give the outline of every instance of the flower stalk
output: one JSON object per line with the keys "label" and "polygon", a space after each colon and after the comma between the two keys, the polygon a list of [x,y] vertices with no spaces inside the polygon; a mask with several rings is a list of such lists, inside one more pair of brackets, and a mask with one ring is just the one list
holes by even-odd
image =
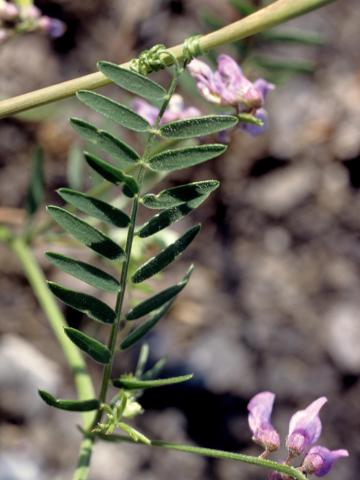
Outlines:
{"label": "flower stalk", "polygon": [[[263,31],[296,17],[335,1],[336,0],[278,0],[268,6],[240,20],[200,38],[199,45],[204,53],[223,45],[231,43]],[[78,90],[85,89],[89,90],[96,89],[111,83],[100,71],[84,76],[1,101],[0,106],[0,118],[2,118],[73,96]],[[169,53],[165,63],[169,66],[173,64],[175,58],[181,61],[183,54],[183,43],[168,49]],[[131,62],[125,62],[122,66],[129,67]]]}

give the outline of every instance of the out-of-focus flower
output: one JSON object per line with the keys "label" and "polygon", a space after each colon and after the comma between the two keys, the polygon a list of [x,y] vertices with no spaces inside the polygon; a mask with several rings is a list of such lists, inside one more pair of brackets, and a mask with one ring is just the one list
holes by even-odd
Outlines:
{"label": "out-of-focus flower", "polygon": [[261,120],[265,120],[263,126],[247,124],[241,124],[241,128],[253,135],[257,135],[264,132],[268,126],[267,113],[263,107],[267,94],[276,87],[260,77],[254,83],[247,79],[239,65],[229,55],[220,55],[218,58],[218,68],[214,73],[207,64],[197,59],[192,60],[187,68],[191,75],[196,79],[198,88],[200,92],[208,101],[221,105],[235,107],[239,113],[250,113]]}
{"label": "out-of-focus flower", "polygon": [[20,9],[20,14],[22,18],[23,19],[32,20],[36,20],[40,18],[41,16],[41,11],[34,5],[29,5]]}
{"label": "out-of-focus flower", "polygon": [[291,456],[296,456],[305,453],[318,439],[321,433],[322,426],[319,416],[320,410],[327,401],[327,397],[320,397],[320,398],[311,403],[306,409],[296,412],[292,417],[289,424],[289,432],[286,444],[287,447]]}
{"label": "out-of-focus flower", "polygon": [[15,19],[18,17],[19,13],[18,9],[14,4],[3,1],[0,1],[0,20],[10,21]]}
{"label": "out-of-focus flower", "polygon": [[43,31],[53,38],[58,38],[62,36],[65,32],[66,30],[66,24],[60,20],[58,19],[46,16],[42,16],[38,21],[39,29]]}
{"label": "out-of-focus flower", "polygon": [[348,451],[344,449],[336,450],[331,451],[325,447],[321,446],[313,446],[309,451],[305,458],[302,466],[302,470],[307,474],[314,474],[319,477],[326,475],[331,469],[334,463],[341,458],[350,456],[349,455]]}
{"label": "out-of-focus flower", "polygon": [[[172,97],[169,103],[168,107],[163,116],[160,123],[163,124],[172,121],[190,118],[195,117],[201,115],[201,112],[196,108],[192,106],[188,107],[185,106],[184,101],[181,95],[175,93]],[[159,109],[150,104],[146,101],[141,99],[135,99],[132,105],[134,110],[140,115],[148,121],[150,125],[154,125],[159,112]]]}
{"label": "out-of-focus flower", "polygon": [[248,420],[250,428],[253,434],[253,441],[262,446],[267,452],[271,452],[277,450],[280,444],[280,439],[278,434],[271,423],[271,416],[275,395],[270,392],[261,392],[253,397],[250,401],[247,408],[249,412]]}

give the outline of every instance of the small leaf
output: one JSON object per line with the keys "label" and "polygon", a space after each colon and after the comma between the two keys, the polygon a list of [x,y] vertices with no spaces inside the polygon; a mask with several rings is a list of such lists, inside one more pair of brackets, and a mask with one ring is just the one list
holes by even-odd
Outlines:
{"label": "small leaf", "polygon": [[124,173],[119,169],[104,161],[94,155],[84,152],[85,158],[90,167],[105,179],[110,182],[117,185],[124,184],[128,187],[129,193],[133,196],[138,193],[139,187],[135,179],[131,176]]}
{"label": "small leaf", "polygon": [[40,148],[36,148],[32,156],[32,160],[31,175],[27,194],[26,203],[26,210],[29,216],[34,215],[43,201],[44,197],[44,183],[43,160],[43,153]]}
{"label": "small leaf", "polygon": [[53,294],[59,299],[67,305],[85,314],[90,318],[105,324],[112,324],[115,320],[115,312],[106,304],[100,300],[90,295],[68,289],[61,286],[53,282],[48,282],[48,285]]}
{"label": "small leaf", "polygon": [[96,361],[102,364],[109,364],[111,357],[111,352],[105,345],[93,338],[76,329],[69,327],[64,327],[65,332],[71,341],[79,348],[86,353]]}
{"label": "small leaf", "polygon": [[147,194],[142,198],[142,202],[147,208],[158,209],[171,208],[190,201],[208,194],[218,188],[220,184],[217,180],[205,180],[191,183],[164,190],[157,194]]}
{"label": "small leaf", "polygon": [[208,195],[203,195],[199,197],[186,203],[180,204],[180,205],[163,211],[157,214],[153,217],[146,223],[141,228],[137,233],[139,237],[144,238],[148,237],[158,232],[183,218],[185,216],[189,214],[196,208],[202,204],[208,197]]}
{"label": "small leaf", "polygon": [[140,132],[144,132],[149,130],[150,126],[146,120],[126,106],[118,103],[111,99],[88,90],[81,90],[76,94],[79,100],[93,110],[129,129]]}
{"label": "small leaf", "polygon": [[122,342],[120,346],[121,349],[124,350],[132,346],[147,334],[158,322],[168,311],[172,303],[170,300],[168,303],[164,305],[157,311],[152,314],[148,320],[130,332],[130,333]]}
{"label": "small leaf", "polygon": [[[158,377],[163,370],[167,362],[165,358],[160,358],[155,364],[142,375],[142,379],[145,380],[150,380]],[[136,373],[135,376],[137,376]]]}
{"label": "small leaf", "polygon": [[43,401],[49,405],[58,409],[69,411],[80,412],[91,411],[99,409],[99,402],[97,399],[93,399],[77,401],[57,399],[47,392],[48,391],[40,390],[38,392]]}
{"label": "small leaf", "polygon": [[240,123],[241,122],[251,124],[259,126],[263,126],[264,124],[263,120],[260,119],[253,115],[246,113],[239,113],[237,116],[237,117]]}
{"label": "small leaf", "polygon": [[98,69],[109,79],[122,88],[137,95],[141,96],[149,100],[162,100],[166,94],[165,89],[160,85],[146,77],[140,74],[124,68],[112,63],[104,61],[100,61],[98,64]]}
{"label": "small leaf", "polygon": [[118,163],[121,168],[127,168],[135,164],[139,159],[137,152],[124,142],[106,131],[99,129],[95,126],[79,118],[71,118],[70,122],[73,127],[81,136],[81,137],[103,149],[113,157]]}
{"label": "small leaf", "polygon": [[120,228],[127,227],[130,222],[130,218],[125,213],[109,204],[94,197],[89,196],[74,190],[66,188],[60,188],[58,191],[59,195],[67,202],[71,204],[83,212],[91,216]]}
{"label": "small leaf", "polygon": [[254,3],[250,0],[229,0],[231,5],[236,9],[238,10],[241,15],[245,16],[249,15],[255,11],[256,9]]}
{"label": "small leaf", "polygon": [[101,232],[88,224],[74,215],[59,207],[53,206],[48,206],[47,209],[52,218],[63,228],[79,241],[101,255],[111,260],[125,258],[125,254],[122,248]]}
{"label": "small leaf", "polygon": [[200,230],[200,225],[196,225],[192,227],[176,241],[161,251],[157,256],[153,257],[135,271],[134,275],[132,277],[132,281],[135,283],[139,283],[151,277],[162,270],[178,257],[196,237]]}
{"label": "small leaf", "polygon": [[161,135],[165,137],[182,139],[183,138],[190,138],[209,135],[235,126],[239,122],[235,116],[227,115],[210,115],[183,120],[179,120],[166,124],[160,128]]}
{"label": "small leaf", "polygon": [[122,422],[118,422],[117,426],[124,431],[136,442],[145,443],[143,444],[151,445],[151,441],[144,435],[140,432],[129,425]]}
{"label": "small leaf", "polygon": [[113,385],[118,388],[124,388],[128,390],[133,390],[142,389],[153,388],[171,385],[181,383],[189,380],[193,378],[193,374],[190,374],[181,376],[162,379],[150,380],[143,380],[127,375],[122,376],[118,379],[113,379]]}
{"label": "small leaf", "polygon": [[151,168],[156,171],[172,171],[181,169],[196,165],[219,156],[227,149],[227,145],[217,144],[207,144],[198,146],[168,150],[152,157],[148,163]]}
{"label": "small leaf", "polygon": [[177,284],[170,287],[158,293],[142,302],[129,311],[126,316],[127,320],[135,320],[153,311],[158,309],[172,300],[180,293],[187,284],[190,278],[193,269],[192,265],[189,270],[182,280]]}
{"label": "small leaf", "polygon": [[118,292],[120,288],[119,282],[113,277],[107,273],[87,263],[59,254],[50,252],[46,252],[46,255],[53,265],[54,265],[61,270],[79,279],[88,284],[105,291],[112,292]]}

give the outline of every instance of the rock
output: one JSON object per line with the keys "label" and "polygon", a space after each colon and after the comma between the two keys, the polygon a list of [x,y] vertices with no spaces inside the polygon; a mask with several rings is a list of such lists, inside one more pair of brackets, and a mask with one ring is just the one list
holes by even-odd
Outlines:
{"label": "rock", "polygon": [[360,348],[359,350],[360,338],[359,305],[348,303],[336,304],[330,311],[327,316],[326,344],[329,352],[333,359],[339,367],[349,373],[358,374],[360,371]]}
{"label": "rock", "polygon": [[11,451],[0,453],[0,480],[45,480],[45,476],[42,474],[40,466],[34,456],[22,451],[14,450]]}
{"label": "rock", "polygon": [[28,342],[17,336],[8,334],[3,336],[0,342],[0,383],[1,387],[0,398],[0,405],[2,409],[7,410],[13,413],[29,417],[39,412],[45,404],[38,398],[37,389],[42,388],[51,392],[55,393],[60,383],[60,377],[57,365],[43,355]]}

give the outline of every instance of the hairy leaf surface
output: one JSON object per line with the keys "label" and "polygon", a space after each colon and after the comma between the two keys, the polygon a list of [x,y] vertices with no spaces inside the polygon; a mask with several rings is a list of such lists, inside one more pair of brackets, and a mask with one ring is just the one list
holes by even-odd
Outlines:
{"label": "hairy leaf surface", "polygon": [[120,388],[124,388],[128,390],[152,388],[166,386],[181,383],[189,380],[193,378],[193,374],[184,375],[175,377],[161,379],[151,380],[142,380],[131,376],[125,375],[119,378],[113,380],[113,386]]}
{"label": "hairy leaf surface", "polygon": [[46,252],[46,255],[52,264],[61,270],[79,279],[88,284],[105,291],[111,292],[115,292],[119,291],[120,285],[116,279],[107,273],[87,263],[59,254],[51,252]]}
{"label": "hairy leaf surface", "polygon": [[142,197],[142,202],[147,208],[156,209],[168,209],[193,200],[202,196],[207,195],[218,188],[220,184],[218,180],[207,180],[190,183],[164,190],[157,194],[147,194]]}
{"label": "hairy leaf surface", "polygon": [[135,283],[139,283],[151,277],[161,271],[176,259],[188,246],[192,242],[199,232],[201,227],[199,224],[192,227],[176,241],[164,249],[156,256],[151,258],[147,262],[137,269],[132,277],[132,281]]}
{"label": "hairy leaf surface", "polygon": [[71,204],[83,212],[91,216],[113,225],[120,228],[123,228],[128,226],[130,222],[130,218],[121,210],[103,201],[96,198],[68,188],[60,188],[58,191],[59,195],[67,202]]}
{"label": "hairy leaf surface", "polygon": [[222,154],[227,149],[227,145],[217,144],[209,144],[205,145],[167,150],[150,158],[148,163],[151,168],[156,171],[173,171],[185,168],[199,164],[214,158]]}
{"label": "hairy leaf surface", "polygon": [[209,135],[233,127],[238,123],[238,119],[234,116],[228,115],[210,115],[208,116],[196,117],[184,120],[179,120],[166,124],[160,128],[161,135],[165,137],[178,139]]}
{"label": "hairy leaf surface", "polygon": [[149,130],[150,126],[148,122],[142,117],[129,108],[109,98],[91,91],[85,90],[81,90],[76,94],[79,100],[90,108],[128,129],[140,132],[145,132]]}
{"label": "hairy leaf surface", "polygon": [[48,206],[48,212],[55,221],[75,238],[82,243],[101,255],[111,260],[125,258],[125,254],[122,248],[101,232],[88,224],[74,215],[59,207],[53,206]]}
{"label": "hairy leaf surface", "polygon": [[165,90],[161,85],[138,73],[122,67],[110,62],[104,61],[100,61],[98,64],[98,69],[109,79],[122,88],[137,95],[141,96],[149,100],[159,100],[163,99],[167,92]]}
{"label": "hairy leaf surface", "polygon": [[47,282],[50,289],[56,297],[69,306],[85,314],[90,318],[105,324],[112,324],[115,320],[115,312],[106,304],[100,300],[90,295],[65,288],[53,282]]}
{"label": "hairy leaf surface", "polygon": [[86,353],[92,358],[99,363],[104,364],[108,364],[110,360],[111,356],[110,350],[103,344],[95,339],[76,329],[69,327],[64,327],[65,332],[71,341],[79,348]]}

